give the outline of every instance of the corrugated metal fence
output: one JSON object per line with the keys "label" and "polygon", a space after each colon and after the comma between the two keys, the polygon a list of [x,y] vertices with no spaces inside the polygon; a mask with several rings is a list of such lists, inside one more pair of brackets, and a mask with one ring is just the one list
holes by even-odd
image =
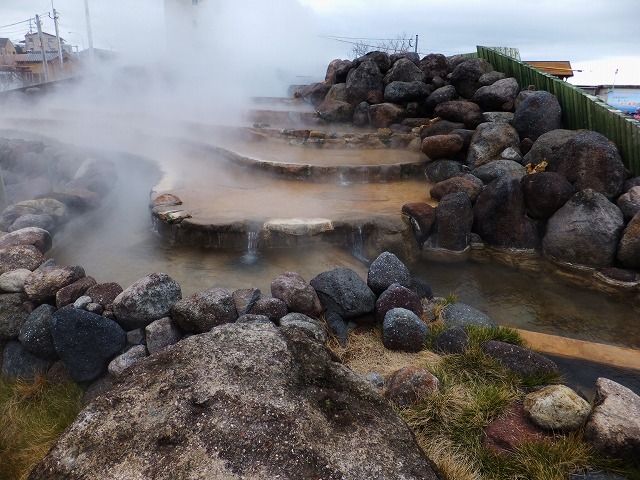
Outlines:
{"label": "corrugated metal fence", "polygon": [[538,90],[545,90],[556,95],[562,108],[564,126],[569,129],[588,129],[596,131],[606,136],[617,145],[624,163],[632,171],[635,176],[640,176],[640,122],[629,117],[595,97],[576,87],[526,64],[501,54],[487,47],[477,46],[478,56],[488,61],[497,70],[517,79],[522,89],[533,84]]}

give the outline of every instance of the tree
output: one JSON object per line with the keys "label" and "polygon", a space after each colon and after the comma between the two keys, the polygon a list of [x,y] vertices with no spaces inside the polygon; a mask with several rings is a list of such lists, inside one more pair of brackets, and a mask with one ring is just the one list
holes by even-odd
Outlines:
{"label": "tree", "polygon": [[361,40],[358,42],[353,44],[352,51],[352,55],[354,59],[362,56],[371,51],[383,51],[391,54],[411,51],[415,47],[412,43],[413,39],[407,37],[409,36],[404,32],[392,39],[370,40]]}

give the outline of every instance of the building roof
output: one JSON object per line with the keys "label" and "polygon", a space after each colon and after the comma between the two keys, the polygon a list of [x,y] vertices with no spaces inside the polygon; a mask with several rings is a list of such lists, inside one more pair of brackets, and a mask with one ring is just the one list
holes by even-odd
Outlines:
{"label": "building roof", "polygon": [[573,70],[569,61],[525,61],[524,63],[534,67],[546,73],[562,78],[567,78],[573,76]]}
{"label": "building roof", "polygon": [[4,48],[6,47],[9,42],[10,44],[10,39],[8,38],[0,38],[0,48]]}
{"label": "building roof", "polygon": [[[33,63],[42,62],[42,52],[35,53],[17,54],[15,60],[19,63]],[[59,57],[57,52],[47,52],[46,57],[47,61],[51,61]]]}

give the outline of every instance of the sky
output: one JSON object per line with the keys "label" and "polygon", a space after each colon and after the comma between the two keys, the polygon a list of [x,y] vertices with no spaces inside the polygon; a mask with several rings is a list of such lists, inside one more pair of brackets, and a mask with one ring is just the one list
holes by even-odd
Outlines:
{"label": "sky", "polygon": [[[200,0],[225,13],[220,15],[221,21],[212,20],[211,28],[223,44],[247,57],[272,55],[277,68],[297,68],[299,76],[322,77],[329,61],[335,58],[351,58],[352,42],[376,43],[378,39],[419,36],[418,50],[421,54],[440,53],[447,55],[475,51],[476,45],[513,47],[519,49],[522,60],[569,60],[576,71],[572,83],[582,85],[608,84],[625,85],[640,85],[640,45],[637,34],[640,23],[640,0],[613,0],[605,2],[585,2],[581,0],[539,0],[535,2],[520,0],[315,0]],[[89,0],[94,46],[102,48],[150,53],[158,49],[152,40],[161,36],[165,26],[162,0]],[[51,0],[0,0],[0,36],[18,40],[28,31],[29,24],[9,25],[43,13],[44,31],[54,33]],[[88,46],[84,12],[84,0],[52,0],[60,18],[61,36],[81,49]]]}

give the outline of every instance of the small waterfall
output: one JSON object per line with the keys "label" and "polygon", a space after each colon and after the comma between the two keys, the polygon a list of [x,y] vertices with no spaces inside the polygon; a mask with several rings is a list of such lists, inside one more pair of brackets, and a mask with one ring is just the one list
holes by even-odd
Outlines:
{"label": "small waterfall", "polygon": [[259,256],[259,245],[260,231],[247,231],[247,249],[245,253],[242,257],[242,262],[246,264],[250,264],[255,263]]}
{"label": "small waterfall", "polygon": [[369,261],[365,258],[364,253],[364,234],[362,225],[358,225],[357,230],[353,230],[351,235],[352,237],[352,255],[360,261],[366,264],[369,264]]}

